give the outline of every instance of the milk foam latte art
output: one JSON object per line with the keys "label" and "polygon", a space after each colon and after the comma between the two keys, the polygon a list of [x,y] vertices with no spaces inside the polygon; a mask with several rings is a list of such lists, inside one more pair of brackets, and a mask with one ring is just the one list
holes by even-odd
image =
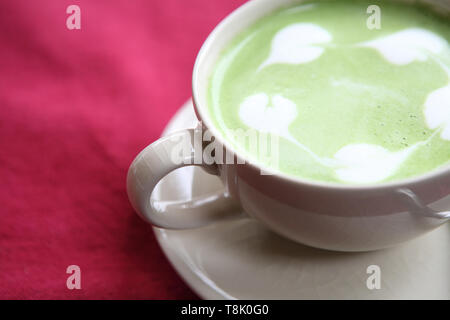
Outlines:
{"label": "milk foam latte art", "polygon": [[278,170],[287,174],[311,180],[344,183],[375,183],[397,180],[419,175],[450,163],[450,23],[418,7],[386,2],[377,2],[381,9],[382,26],[381,30],[369,30],[366,26],[368,1],[317,1],[279,10],[261,19],[234,39],[223,52],[210,79],[209,96],[209,110],[214,122],[226,138],[240,151],[248,154],[252,148],[247,144],[233,138],[233,130],[250,129],[273,134],[279,137]]}

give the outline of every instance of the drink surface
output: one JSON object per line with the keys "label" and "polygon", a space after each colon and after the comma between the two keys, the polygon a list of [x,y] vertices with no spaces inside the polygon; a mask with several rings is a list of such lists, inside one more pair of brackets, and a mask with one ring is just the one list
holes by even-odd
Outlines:
{"label": "drink surface", "polygon": [[[346,183],[377,183],[414,177],[450,163],[450,23],[421,7],[377,1],[380,11],[380,28],[369,28],[367,22],[377,23],[367,10],[371,2],[351,0],[308,2],[276,11],[261,19],[237,36],[223,51],[210,78],[208,97],[210,114],[216,126],[231,144],[250,158],[266,166],[293,176],[316,181]],[[271,157],[266,157],[250,138],[242,138],[242,130],[264,132],[277,137]]]}

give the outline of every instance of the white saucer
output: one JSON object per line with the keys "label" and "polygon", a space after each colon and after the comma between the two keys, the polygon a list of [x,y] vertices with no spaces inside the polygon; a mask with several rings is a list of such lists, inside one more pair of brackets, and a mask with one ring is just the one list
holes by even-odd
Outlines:
{"label": "white saucer", "polygon": [[[216,223],[210,226],[193,230],[174,231],[153,228],[163,250],[177,271],[197,294],[204,299],[450,299],[450,223],[420,238],[391,249],[365,253],[341,253],[320,250],[300,245],[280,237],[266,229],[258,222],[248,219],[243,219]],[[186,199],[220,190],[222,185],[219,179],[204,172],[200,168],[186,167],[172,173],[161,181],[153,195],[158,199],[165,200]],[[184,128],[194,127],[197,121],[190,100],[177,112],[162,135]],[[369,276],[366,272],[368,265],[378,265],[381,269],[381,289],[368,290],[366,281]]]}

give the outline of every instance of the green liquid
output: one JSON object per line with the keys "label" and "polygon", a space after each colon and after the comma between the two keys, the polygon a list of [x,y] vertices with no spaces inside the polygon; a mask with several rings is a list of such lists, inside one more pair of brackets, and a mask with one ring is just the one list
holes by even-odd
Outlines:
{"label": "green liquid", "polygon": [[[343,179],[337,172],[341,165],[331,166],[324,165],[296,144],[294,140],[308,149],[319,158],[333,159],[338,151],[349,145],[364,144],[382,147],[389,153],[399,152],[416,144],[420,144],[386,176],[373,182],[382,182],[402,179],[422,174],[449,163],[450,157],[450,140],[442,138],[441,133],[445,128],[446,122],[435,128],[428,127],[424,111],[427,99],[431,93],[449,84],[450,50],[450,26],[448,21],[436,16],[420,7],[376,1],[381,10],[381,29],[370,30],[366,23],[370,15],[366,11],[373,1],[317,1],[281,9],[261,19],[239,35],[225,48],[210,79],[209,96],[209,111],[215,124],[226,138],[243,153],[252,153],[249,144],[235,139],[231,133],[235,130],[250,128],[238,114],[243,102],[249,96],[263,93],[272,100],[278,94],[296,104],[297,116],[289,124],[287,129],[293,141],[282,136],[279,140],[279,157],[277,170],[290,175],[316,181],[351,183],[356,181]],[[272,42],[277,33],[284,28],[297,23],[307,23],[316,25],[325,30],[332,36],[332,41],[316,45],[324,50],[318,58],[305,63],[275,63],[261,67],[271,53]],[[390,62],[376,49],[357,45],[385,37],[409,28],[418,28],[429,31],[447,41],[445,49],[437,54],[426,53],[428,58],[401,65]],[[446,114],[450,127],[450,107]],[[262,158],[261,164],[271,165]]]}

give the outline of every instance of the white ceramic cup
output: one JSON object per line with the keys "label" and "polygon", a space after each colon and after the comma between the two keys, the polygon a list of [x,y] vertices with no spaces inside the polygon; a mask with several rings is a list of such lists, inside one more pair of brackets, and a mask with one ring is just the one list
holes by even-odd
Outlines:
{"label": "white ceramic cup", "polygon": [[[284,174],[261,175],[261,167],[248,161],[244,164],[198,164],[208,172],[220,177],[224,185],[223,193],[185,201],[159,202],[151,200],[152,191],[160,180],[172,171],[194,161],[196,151],[192,152],[183,163],[173,161],[171,155],[182,139],[189,147],[201,142],[201,135],[195,135],[197,129],[209,130],[218,142],[238,159],[247,160],[228,142],[214,125],[209,115],[207,97],[209,77],[221,51],[228,42],[241,31],[263,16],[280,7],[303,2],[292,0],[253,0],[240,7],[223,20],[208,37],[198,54],[193,73],[193,99],[195,109],[201,128],[183,130],[160,139],[147,147],[139,154],[130,166],[127,178],[127,190],[131,204],[143,219],[158,227],[174,229],[185,229],[203,226],[224,218],[236,217],[241,212],[240,207],[250,216],[259,220],[272,230],[295,241],[315,247],[340,251],[366,251],[388,247],[419,236],[440,226],[450,219],[450,167],[446,166],[418,177],[387,183],[361,186],[307,181]],[[450,10],[449,1],[426,0],[433,8],[448,17]]]}

